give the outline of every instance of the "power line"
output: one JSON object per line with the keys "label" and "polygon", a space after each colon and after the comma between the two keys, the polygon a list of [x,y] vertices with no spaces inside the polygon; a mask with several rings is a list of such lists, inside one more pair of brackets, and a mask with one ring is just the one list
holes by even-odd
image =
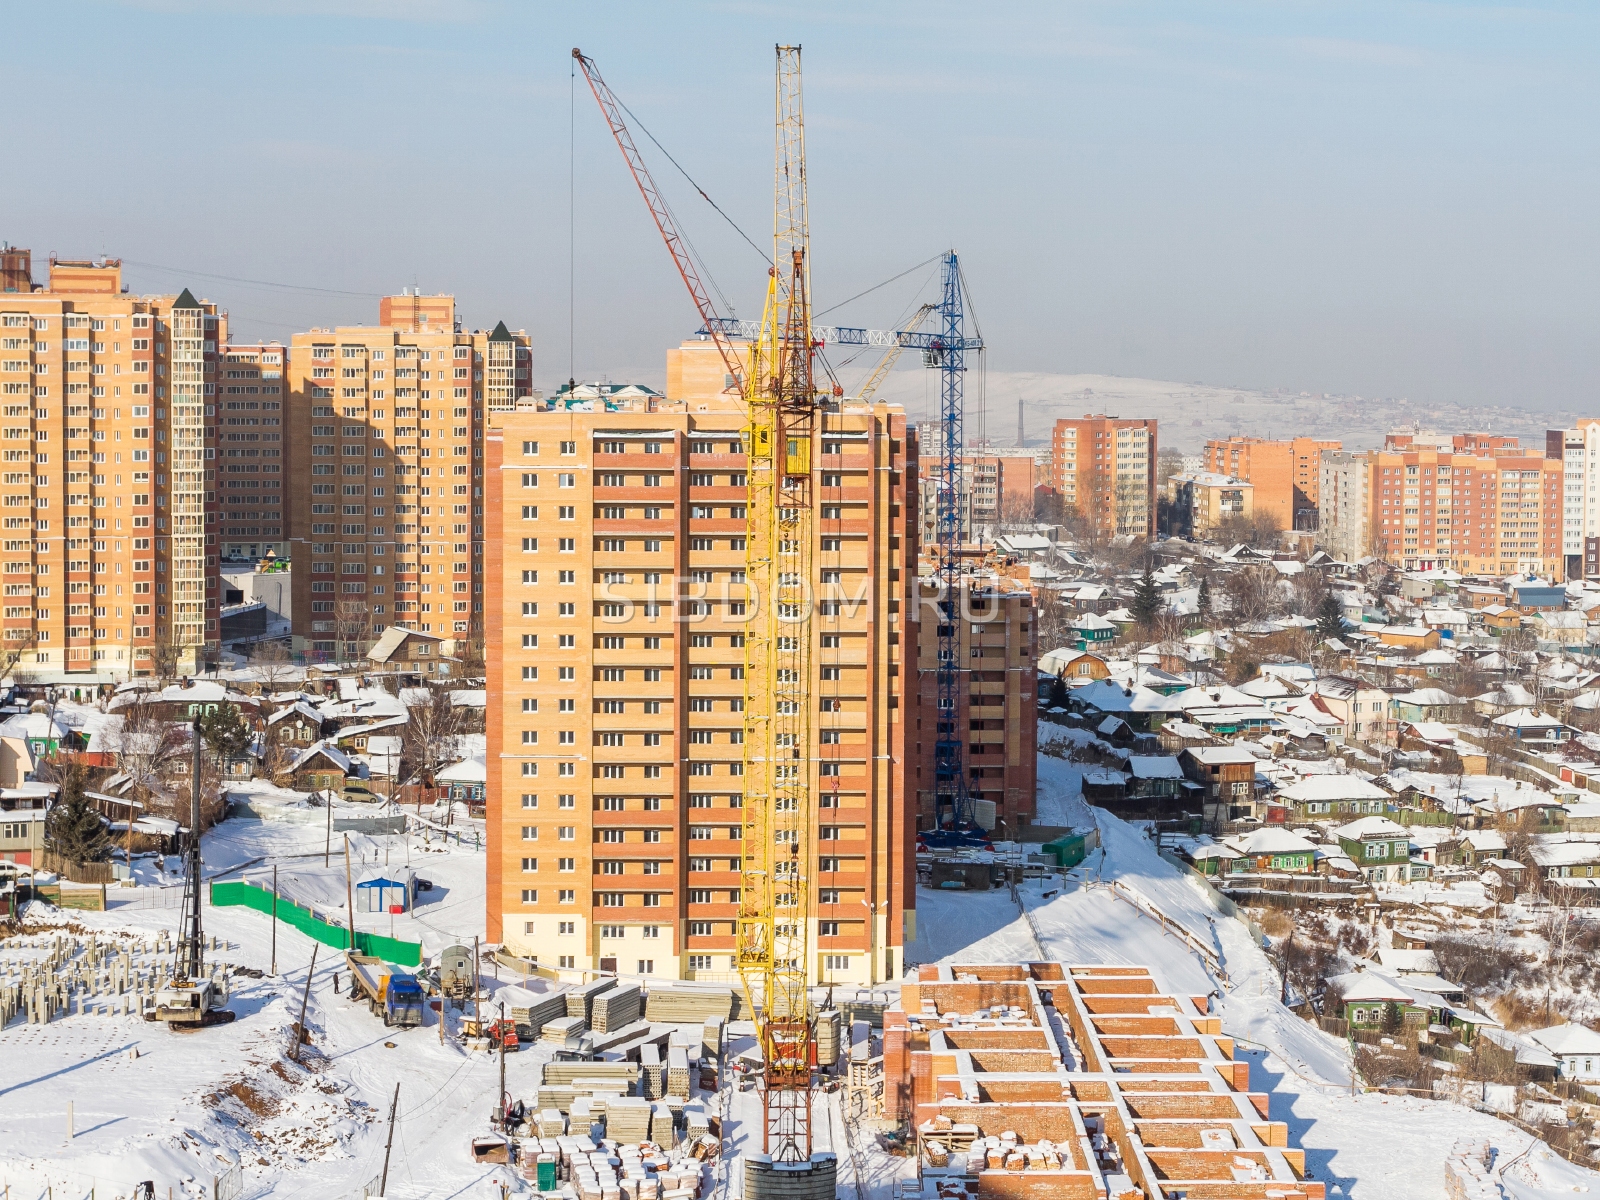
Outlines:
{"label": "power line", "polygon": [[813,314],[813,320],[845,306],[918,270],[942,259],[943,254],[938,254],[900,273],[895,276],[849,298]]}
{"label": "power line", "polygon": [[381,298],[382,293],[373,293],[257,280],[173,267],[125,258],[123,261],[131,265],[175,274],[256,286],[267,287],[295,291],[374,298]]}

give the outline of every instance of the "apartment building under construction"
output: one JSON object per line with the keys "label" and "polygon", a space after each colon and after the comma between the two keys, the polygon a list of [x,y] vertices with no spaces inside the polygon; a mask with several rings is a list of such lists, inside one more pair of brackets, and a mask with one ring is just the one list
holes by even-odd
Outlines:
{"label": "apartment building under construction", "polygon": [[[745,404],[726,387],[721,360],[710,343],[690,343],[669,354],[667,395],[574,396],[490,416],[486,463],[486,636],[500,648],[488,675],[488,936],[549,966],[732,981],[743,846],[744,629],[762,600],[746,588]],[[915,913],[907,760],[916,735],[916,687],[906,678],[917,633],[914,591],[916,445],[898,406],[846,404],[820,415],[812,457],[815,473],[813,742],[802,751],[813,784],[810,963],[817,982],[863,983],[899,977]]]}
{"label": "apartment building under construction", "polygon": [[531,393],[529,340],[524,332],[460,330],[452,297],[407,294],[381,299],[379,325],[312,330],[292,337],[287,374],[294,486],[289,491],[295,649],[320,660],[359,658],[387,628],[398,626],[444,639],[444,653],[475,660],[484,654],[484,434],[486,413],[513,409],[518,396]]}
{"label": "apartment building under construction", "polygon": [[1095,540],[1120,536],[1152,537],[1155,531],[1156,497],[1157,420],[1130,419],[1088,414],[1081,418],[1058,418],[1053,431],[1050,486],[1054,487],[1065,510],[1075,511]]}
{"label": "apartment building under construction", "polygon": [[1020,826],[1033,823],[1037,774],[1037,612],[1028,583],[977,567],[972,574],[962,576],[956,611],[957,669],[960,676],[953,713],[939,711],[939,633],[941,582],[928,563],[918,587],[921,606],[917,665],[920,706],[914,734],[913,772],[919,828],[935,828],[936,812],[932,754],[938,731],[934,721],[949,721],[965,744],[964,763],[977,821],[1000,837],[1014,835]]}
{"label": "apartment building under construction", "polygon": [[218,551],[215,530],[218,348],[227,341],[227,314],[190,294],[133,296],[123,288],[120,260],[72,261],[50,259],[47,282],[35,284],[27,252],[7,250],[6,288],[0,299],[0,533],[3,537],[4,658],[22,674],[47,679],[70,673],[120,679],[135,675],[197,671],[218,660]]}
{"label": "apartment building under construction", "polygon": [[225,559],[287,558],[289,554],[288,497],[293,481],[288,473],[283,424],[288,348],[280,344],[228,344],[220,349],[216,389],[216,493],[219,510],[216,517],[217,542]]}

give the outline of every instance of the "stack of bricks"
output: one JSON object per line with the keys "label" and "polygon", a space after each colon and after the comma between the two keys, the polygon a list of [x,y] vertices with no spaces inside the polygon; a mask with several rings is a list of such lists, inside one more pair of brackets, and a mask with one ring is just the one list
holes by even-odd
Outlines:
{"label": "stack of bricks", "polygon": [[1289,1147],[1286,1124],[1268,1120],[1268,1096],[1250,1091],[1248,1062],[1238,1061],[1205,997],[1165,994],[1146,968],[1121,966],[1075,966],[1047,963],[924,966],[884,1018],[885,1110],[890,1117],[909,1118],[917,1131],[926,1200],[959,1193],[981,1200],[1054,1200],[1215,1195],[1240,1200],[1324,1200],[1324,1184],[1307,1178],[1304,1151]]}

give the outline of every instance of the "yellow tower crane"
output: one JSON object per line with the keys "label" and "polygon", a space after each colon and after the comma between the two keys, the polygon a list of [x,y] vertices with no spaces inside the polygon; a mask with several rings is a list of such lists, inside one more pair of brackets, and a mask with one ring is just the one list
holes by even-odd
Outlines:
{"label": "yellow tower crane", "polygon": [[744,864],[738,921],[737,965],[756,1013],[763,1062],[764,1150],[776,1162],[808,1162],[811,1151],[811,1074],[814,1056],[814,1017],[808,996],[811,826],[812,562],[814,531],[811,456],[818,409],[810,312],[807,200],[799,46],[777,46],[774,247],[762,325],[752,349],[747,385],[748,534],[746,568],[752,616],[746,631]]}

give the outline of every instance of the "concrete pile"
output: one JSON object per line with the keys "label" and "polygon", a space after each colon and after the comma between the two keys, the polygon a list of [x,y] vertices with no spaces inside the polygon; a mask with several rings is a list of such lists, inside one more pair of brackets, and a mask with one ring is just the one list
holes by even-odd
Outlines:
{"label": "concrete pile", "polygon": [[596,1033],[618,1032],[638,1021],[641,1009],[641,989],[636,985],[607,990],[594,998],[591,1005],[591,1026]]}

